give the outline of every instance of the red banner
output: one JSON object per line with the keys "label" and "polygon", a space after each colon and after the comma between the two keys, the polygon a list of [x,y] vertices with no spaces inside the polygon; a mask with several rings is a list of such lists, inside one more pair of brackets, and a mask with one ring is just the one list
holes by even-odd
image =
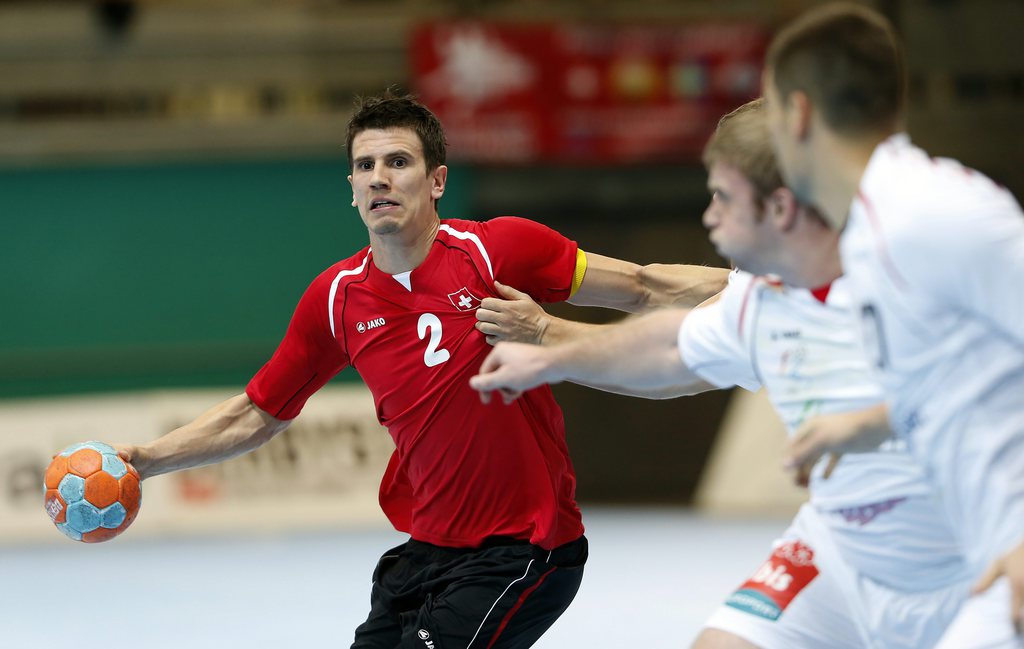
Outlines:
{"label": "red banner", "polygon": [[676,26],[601,26],[525,25],[467,22],[423,24],[413,31],[411,48],[414,91],[445,123],[452,159],[493,162],[524,163],[538,160],[581,163],[695,160],[720,116],[759,94],[761,67],[769,33],[760,25],[739,23]]}

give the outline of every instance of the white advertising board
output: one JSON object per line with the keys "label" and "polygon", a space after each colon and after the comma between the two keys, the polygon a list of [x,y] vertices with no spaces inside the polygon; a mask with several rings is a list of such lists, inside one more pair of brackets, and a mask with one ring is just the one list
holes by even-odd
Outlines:
{"label": "white advertising board", "polygon": [[[283,530],[354,525],[387,525],[377,503],[377,487],[394,447],[386,430],[377,423],[371,396],[363,384],[327,386],[310,400],[303,412],[287,430],[256,451],[226,462],[156,477],[144,481],[140,515],[122,538],[131,536]],[[231,395],[233,391],[206,389],[95,395],[0,402],[0,542],[67,539],[54,528],[43,510],[42,476],[51,456],[72,443],[89,440],[131,443],[146,442],[189,421]]]}

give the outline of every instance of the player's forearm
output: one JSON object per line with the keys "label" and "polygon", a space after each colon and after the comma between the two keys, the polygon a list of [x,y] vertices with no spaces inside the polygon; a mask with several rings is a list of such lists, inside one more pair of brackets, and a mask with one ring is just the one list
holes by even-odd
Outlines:
{"label": "player's forearm", "polygon": [[599,333],[601,329],[608,325],[601,325],[568,320],[549,315],[545,319],[544,324],[539,335],[539,344],[548,346],[570,342],[579,338]]}
{"label": "player's forearm", "polygon": [[727,286],[730,270],[725,268],[709,267],[693,265],[663,264],[651,264],[640,268],[640,280],[644,288],[645,299],[640,309],[652,309],[666,307],[690,308],[698,305],[721,292]]}
{"label": "player's forearm", "polygon": [[619,385],[593,384],[582,381],[574,381],[576,384],[614,394],[653,400],[660,400],[671,399],[684,396],[690,396],[711,390],[718,389],[713,385],[708,383],[694,376],[692,381],[661,387],[636,388]]}
{"label": "player's forearm", "polygon": [[553,348],[545,374],[546,382],[570,381],[590,386],[615,386],[619,391],[654,390],[690,383],[694,378],[678,356],[676,338],[679,327],[687,311],[676,309],[666,309],[611,325],[600,327],[596,333]]}
{"label": "player's forearm", "polygon": [[[653,387],[633,387],[617,383],[613,384],[590,382],[578,379],[572,381],[578,384],[611,393],[650,399],[667,399],[691,395],[713,389],[713,385],[707,383],[696,376],[691,376],[692,380],[665,386]],[[548,316],[541,338],[541,344],[550,346],[571,342],[586,336],[600,335],[602,330],[614,332],[617,325],[603,325],[577,322]],[[669,357],[667,363],[672,366],[668,370],[676,377],[680,370],[674,367],[679,359],[675,351],[675,333],[670,340],[666,340],[666,345],[669,349]],[[596,344],[601,344],[599,338],[590,338]]]}
{"label": "player's forearm", "polygon": [[866,451],[874,450],[877,446],[892,436],[892,430],[888,416],[888,409],[884,403],[879,405],[849,414],[852,419],[852,427],[853,433],[845,448],[839,449],[847,452]]}
{"label": "player's forearm", "polygon": [[190,423],[172,431],[148,444],[135,448],[131,460],[143,478],[170,472],[223,461],[248,452],[258,447],[286,428],[290,422],[279,420],[262,411],[251,402],[247,395],[241,394],[215,406]]}

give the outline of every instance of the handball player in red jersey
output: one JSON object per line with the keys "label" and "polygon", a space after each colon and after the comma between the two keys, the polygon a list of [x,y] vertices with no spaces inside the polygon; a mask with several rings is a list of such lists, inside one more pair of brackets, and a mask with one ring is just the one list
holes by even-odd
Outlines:
{"label": "handball player in red jersey", "polygon": [[288,427],[309,397],[347,365],[356,368],[372,393],[379,418],[397,445],[380,487],[380,505],[396,529],[410,535],[407,542],[384,553],[374,571],[369,617],[355,632],[354,649],[508,649],[530,647],[571,603],[581,582],[587,550],[561,412],[547,386],[529,392],[512,407],[483,405],[468,383],[491,348],[474,315],[483,298],[505,296],[512,285],[540,302],[563,301],[635,311],[666,305],[695,305],[724,287],[728,270],[690,266],[639,265],[581,251],[573,241],[542,225],[522,218],[504,217],[482,222],[439,218],[437,207],[447,183],[445,135],[437,118],[414,98],[389,93],[361,100],[349,124],[347,140],[354,203],[367,227],[370,245],[316,276],[302,297],[279,347],[242,393],[211,409],[198,419],[146,445],[119,447],[144,478],[231,458],[254,449]]}

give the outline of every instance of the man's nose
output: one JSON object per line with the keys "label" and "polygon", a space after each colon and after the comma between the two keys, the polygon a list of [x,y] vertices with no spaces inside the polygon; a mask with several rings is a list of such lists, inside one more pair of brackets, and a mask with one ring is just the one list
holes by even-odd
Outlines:
{"label": "man's nose", "polygon": [[390,187],[386,166],[380,165],[374,165],[370,180],[370,186],[374,189],[380,189]]}
{"label": "man's nose", "polygon": [[715,208],[710,204],[705,210],[702,216],[702,223],[705,228],[709,229],[713,227],[717,224],[718,218]]}

